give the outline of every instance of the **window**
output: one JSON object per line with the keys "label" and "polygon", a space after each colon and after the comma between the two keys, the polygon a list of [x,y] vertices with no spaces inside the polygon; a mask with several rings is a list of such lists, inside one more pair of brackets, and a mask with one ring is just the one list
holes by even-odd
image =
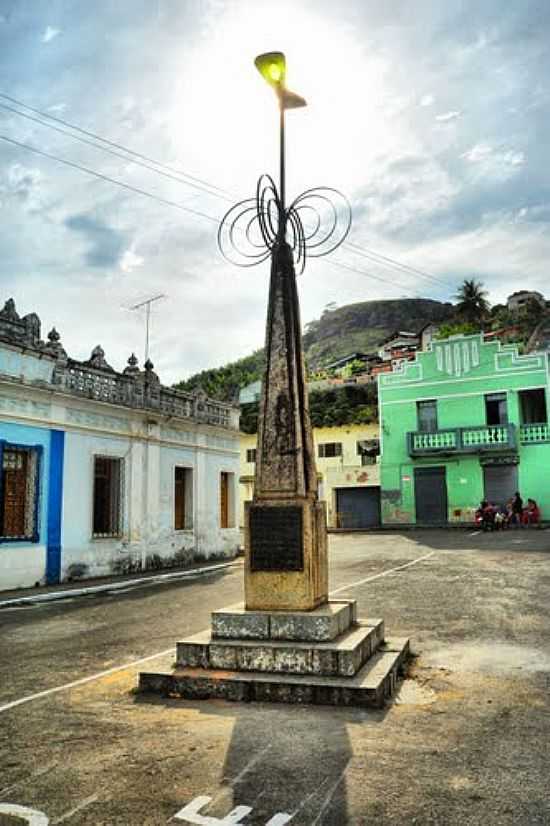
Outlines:
{"label": "window", "polygon": [[377,458],[380,452],[380,445],[378,439],[373,439],[369,440],[359,440],[356,444],[357,455],[361,456],[361,462],[362,466],[376,464]]}
{"label": "window", "polygon": [[326,458],[342,456],[342,443],[323,443],[318,445],[318,454],[319,458]]}
{"label": "window", "polygon": [[256,461],[256,450],[255,448],[253,449],[247,449],[246,454],[246,459],[247,463],[255,463]]}
{"label": "window", "polygon": [[417,416],[418,430],[421,432],[436,432],[438,428],[437,415],[437,401],[433,400],[417,402]]}
{"label": "window", "polygon": [[487,425],[504,425],[508,423],[507,404],[507,400],[506,393],[497,393],[485,395],[486,419]]}
{"label": "window", "polygon": [[94,461],[93,523],[93,537],[100,538],[120,537],[122,533],[122,460],[118,458],[95,456]]}
{"label": "window", "polygon": [[542,388],[539,389],[519,391],[520,402],[521,424],[542,424],[547,422],[547,412],[545,390]]}
{"label": "window", "polygon": [[191,468],[175,467],[174,472],[174,530],[191,530],[193,526],[193,472]]}
{"label": "window", "polygon": [[234,473],[226,472],[222,472],[220,476],[220,528],[230,528],[235,527],[234,487]]}
{"label": "window", "polygon": [[1,487],[0,492],[0,540],[25,540],[35,542],[39,540],[38,531],[39,469],[41,448],[29,448],[0,442]]}

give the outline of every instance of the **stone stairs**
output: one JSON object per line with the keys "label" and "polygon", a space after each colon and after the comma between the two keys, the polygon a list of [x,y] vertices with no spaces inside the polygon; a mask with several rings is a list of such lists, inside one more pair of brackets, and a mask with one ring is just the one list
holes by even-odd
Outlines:
{"label": "stone stairs", "polygon": [[242,605],[213,612],[211,628],[177,643],[175,669],[168,673],[141,672],[139,679],[139,690],[168,696],[202,700],[212,698],[231,700],[363,706],[381,708],[394,691],[398,675],[409,655],[409,639],[385,639],[384,622],[380,619],[356,619],[356,601],[338,599],[308,612],[283,612],[246,611]]}

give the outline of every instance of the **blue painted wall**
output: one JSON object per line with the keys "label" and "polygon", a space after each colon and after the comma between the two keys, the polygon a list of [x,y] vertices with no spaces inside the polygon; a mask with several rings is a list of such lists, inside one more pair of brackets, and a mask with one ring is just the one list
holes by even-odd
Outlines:
{"label": "blue painted wall", "polygon": [[[47,523],[49,487],[50,451],[50,430],[48,429],[10,423],[0,422],[0,439],[10,443],[28,446],[42,446],[39,495],[38,544],[47,544]],[[19,542],[0,543],[0,554],[3,548],[12,547],[20,547],[26,543]]]}
{"label": "blue painted wall", "polygon": [[48,505],[47,531],[46,568],[46,580],[48,584],[59,583],[61,574],[61,544],[62,522],[63,482],[65,432],[53,429],[50,433],[50,459],[48,484],[49,488]]}

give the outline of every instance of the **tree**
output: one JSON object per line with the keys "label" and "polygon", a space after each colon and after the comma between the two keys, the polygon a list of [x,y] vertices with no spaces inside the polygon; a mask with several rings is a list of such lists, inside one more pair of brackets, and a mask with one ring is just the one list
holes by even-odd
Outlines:
{"label": "tree", "polygon": [[487,300],[487,291],[483,289],[483,282],[476,282],[475,279],[465,279],[455,295],[457,302],[457,314],[466,322],[481,324],[489,312],[490,306]]}

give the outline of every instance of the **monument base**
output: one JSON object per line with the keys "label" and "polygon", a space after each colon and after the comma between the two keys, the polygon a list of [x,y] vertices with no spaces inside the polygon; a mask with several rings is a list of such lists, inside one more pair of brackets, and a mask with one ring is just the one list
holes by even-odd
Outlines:
{"label": "monument base", "polygon": [[140,673],[139,690],[188,699],[205,699],[214,698],[231,700],[365,706],[379,708],[394,691],[398,674],[409,654],[409,641],[405,639],[385,640],[383,619],[357,620],[355,600],[330,601],[308,612],[276,611],[247,611],[242,604],[212,613],[212,629],[177,643],[176,665],[173,673]]}
{"label": "monument base", "polygon": [[310,611],[328,600],[328,579],[326,503],[307,498],[261,500],[245,503],[245,605],[247,610],[283,610]]}

